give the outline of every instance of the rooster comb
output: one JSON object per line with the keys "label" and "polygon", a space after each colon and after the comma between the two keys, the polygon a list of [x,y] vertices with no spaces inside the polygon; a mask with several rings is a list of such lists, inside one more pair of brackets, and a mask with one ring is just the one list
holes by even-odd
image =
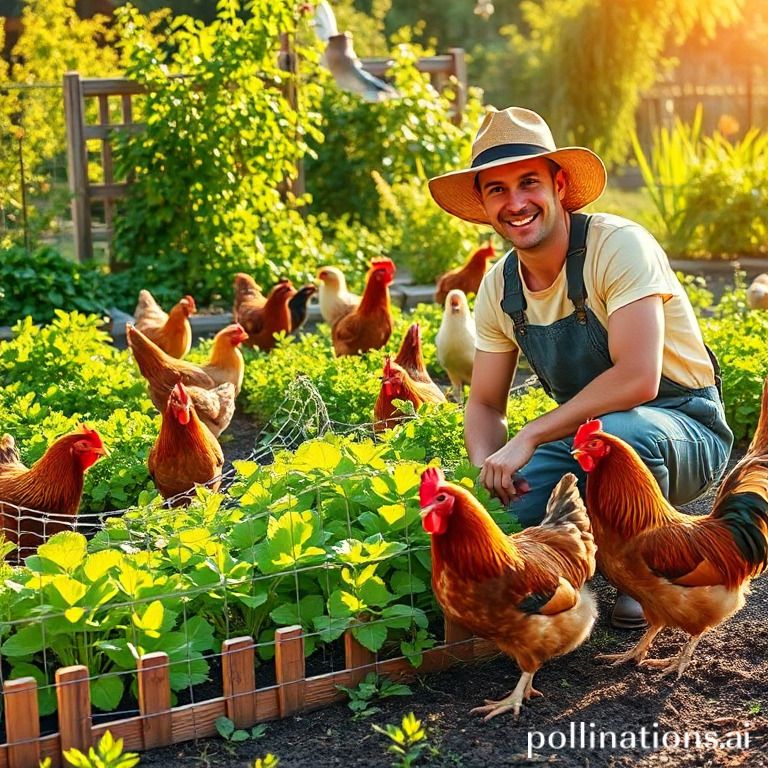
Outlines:
{"label": "rooster comb", "polygon": [[443,472],[437,467],[429,467],[422,472],[419,492],[420,506],[425,507],[432,503],[437,493],[439,486],[445,479]]}
{"label": "rooster comb", "polygon": [[386,257],[378,257],[371,260],[371,269],[376,270],[376,269],[385,268],[392,273],[396,272],[395,271],[395,264],[390,258]]}
{"label": "rooster comb", "polygon": [[189,404],[189,396],[180,379],[175,385],[173,391],[176,396],[179,400],[181,404],[185,406]]}
{"label": "rooster comb", "polygon": [[100,436],[96,430],[89,428],[86,424],[82,424],[75,433],[77,435],[85,438],[95,446],[101,448],[103,444]]}
{"label": "rooster comb", "polygon": [[593,434],[602,430],[602,422],[598,419],[592,419],[581,425],[577,431],[574,438],[574,446],[578,447],[588,441]]}
{"label": "rooster comb", "polygon": [[386,355],[384,363],[383,376],[386,378],[391,376],[393,372],[392,361],[391,355]]}

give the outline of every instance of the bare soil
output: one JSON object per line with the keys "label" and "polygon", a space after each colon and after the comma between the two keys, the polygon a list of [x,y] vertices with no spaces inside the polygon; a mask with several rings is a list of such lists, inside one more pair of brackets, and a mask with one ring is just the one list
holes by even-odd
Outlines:
{"label": "bare soil", "polygon": [[[640,634],[610,629],[607,622],[616,591],[599,576],[593,581],[601,614],[590,639],[576,652],[548,664],[537,674],[535,684],[545,695],[526,704],[517,722],[508,714],[486,722],[468,712],[486,697],[498,699],[513,689],[519,674],[514,662],[504,656],[460,666],[415,682],[412,696],[389,698],[376,703],[382,710],[368,718],[355,721],[345,703],[268,724],[263,739],[232,744],[219,739],[204,739],[142,754],[142,766],[239,768],[252,765],[255,758],[270,752],[280,758],[280,767],[341,766],[352,768],[377,768],[392,765],[395,757],[386,751],[388,743],[371,725],[399,724],[404,714],[412,711],[426,726],[431,749],[418,764],[451,768],[552,765],[573,768],[732,766],[768,767],[768,576],[757,580],[744,610],[702,639],[690,667],[680,680],[662,677],[660,672],[628,664],[612,668],[594,659],[598,653],[626,650]],[[247,455],[254,434],[244,419],[232,426],[233,439],[223,447],[228,458]],[[682,632],[666,631],[654,642],[653,657],[674,656],[685,638]],[[710,509],[711,495],[688,506],[689,512],[702,514]],[[687,738],[689,747],[675,746]]]}

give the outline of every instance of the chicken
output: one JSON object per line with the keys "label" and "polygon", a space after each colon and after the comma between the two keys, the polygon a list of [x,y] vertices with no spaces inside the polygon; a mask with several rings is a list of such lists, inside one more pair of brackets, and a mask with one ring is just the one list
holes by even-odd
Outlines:
{"label": "chicken", "polygon": [[234,281],[234,289],[233,322],[240,322],[239,315],[241,307],[247,307],[256,308],[263,307],[266,300],[261,288],[250,275],[241,272],[236,274]]}
{"label": "chicken", "polygon": [[329,266],[321,268],[317,276],[320,283],[318,293],[318,299],[321,316],[326,323],[332,327],[337,321],[357,308],[361,300],[359,296],[348,291],[343,273],[336,267]]}
{"label": "chicken", "polygon": [[179,380],[184,384],[193,403],[198,416],[216,437],[230,424],[235,406],[235,399],[241,388],[244,372],[244,360],[238,347],[247,338],[247,334],[239,324],[232,324],[221,330],[215,337],[209,362],[202,366],[170,357],[129,324],[126,330],[127,340],[142,374],[148,383],[150,398],[160,413],[165,413],[168,396]]}
{"label": "chicken", "polygon": [[249,301],[241,303],[237,315],[238,321],[246,332],[247,337],[243,344],[250,347],[256,347],[264,351],[269,351],[274,348],[276,341],[274,335],[281,332],[290,333],[292,325],[291,312],[289,306],[289,300],[297,293],[289,280],[281,280],[272,289],[263,304]]}
{"label": "chicken", "polygon": [[445,397],[442,390],[434,383],[427,370],[423,358],[420,325],[414,322],[409,328],[401,343],[400,348],[394,362],[403,368],[413,380],[432,390],[438,402],[445,402]]}
{"label": "chicken", "polygon": [[374,259],[368,272],[363,296],[358,307],[337,321],[332,328],[332,342],[337,356],[358,354],[385,346],[391,335],[393,324],[388,286],[392,283],[395,272],[395,265],[389,258]]}
{"label": "chicken", "polygon": [[768,274],[762,273],[755,277],[755,278],[746,291],[747,301],[749,308],[768,309]]}
{"label": "chicken", "polygon": [[291,318],[291,332],[294,333],[301,328],[307,318],[309,302],[311,298],[317,291],[317,286],[310,284],[304,286],[297,291],[288,302]]}
{"label": "chicken", "polygon": [[[215,491],[220,487],[224,458],[220,445],[205,425],[200,421],[190,398],[183,384],[179,382],[175,385],[168,399],[159,434],[148,456],[148,469],[159,492],[166,499],[186,494],[196,484],[203,484]],[[176,504],[188,503],[188,498],[173,499]]]}
{"label": "chicken", "polygon": [[[678,512],[663,496],[652,474],[632,447],[618,437],[603,432],[600,420],[592,420],[581,426],[574,437],[573,455],[588,474],[586,496],[598,551],[598,567],[611,582],[642,604],[649,627],[637,644],[627,652],[598,657],[617,664],[632,660],[680,677],[691,662],[692,655],[702,635],[742,608],[751,578],[763,571],[768,562],[768,379],[757,430],[747,453],[723,481],[709,515],[697,517]],[[652,641],[664,627],[682,628],[690,637],[677,656],[669,659],[646,659]]]}
{"label": "chicken", "polygon": [[138,302],[134,312],[134,326],[143,333],[159,347],[169,355],[179,359],[185,357],[191,348],[192,340],[192,330],[188,317],[197,311],[193,297],[188,295],[183,297],[171,310],[168,315],[164,312],[148,290],[140,290]]}
{"label": "chicken", "polygon": [[424,403],[438,403],[445,402],[445,395],[432,384],[427,384],[413,380],[404,368],[392,361],[389,355],[385,359],[381,388],[374,407],[374,430],[378,432],[393,427],[407,416],[393,404],[393,399],[398,399],[411,402],[416,410]]}
{"label": "chicken", "polygon": [[[73,527],[67,523],[67,518],[75,519],[80,505],[85,471],[107,452],[97,432],[83,426],[78,429],[55,440],[37,462],[29,469],[21,463],[13,438],[7,434],[0,438],[0,530],[7,540],[17,545],[17,551],[11,555],[20,561],[34,553],[38,546],[54,534]],[[46,513],[54,515],[51,519]]]}
{"label": "chicken", "polygon": [[470,312],[466,296],[462,290],[452,288],[447,295],[441,324],[435,339],[438,362],[446,371],[453,387],[454,397],[458,403],[463,401],[463,386],[471,383],[475,350],[476,333],[474,320]]}
{"label": "chicken", "polygon": [[504,534],[487,511],[465,487],[446,482],[440,469],[432,467],[423,471],[420,488],[421,517],[424,529],[431,535],[432,585],[436,597],[446,615],[477,635],[493,642],[505,653],[515,659],[522,672],[519,682],[511,694],[499,701],[486,700],[484,705],[471,710],[489,719],[510,710],[518,717],[523,700],[541,694],[533,688],[533,676],[546,661],[575,649],[588,637],[597,615],[595,599],[584,583],[595,573],[595,546],[587,514],[579,494],[575,474],[566,474],[552,491],[542,523],[512,535]]}
{"label": "chicken", "polygon": [[460,289],[466,294],[476,294],[483,278],[489,267],[489,260],[495,256],[495,250],[490,239],[487,244],[475,250],[465,264],[461,267],[450,270],[438,278],[435,299],[437,303],[443,305],[450,289]]}

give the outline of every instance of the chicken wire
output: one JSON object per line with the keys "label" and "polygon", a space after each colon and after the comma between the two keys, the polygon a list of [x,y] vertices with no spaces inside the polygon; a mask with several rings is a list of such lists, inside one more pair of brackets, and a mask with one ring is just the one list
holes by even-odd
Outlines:
{"label": "chicken wire", "polygon": [[[305,441],[325,435],[330,430],[337,434],[372,437],[373,424],[354,425],[335,422],[330,419],[322,397],[308,377],[298,376],[289,387],[283,401],[270,420],[255,436],[253,449],[243,460],[269,465],[281,450],[294,450]],[[188,612],[196,597],[215,595],[221,604],[221,625],[212,629],[216,642],[247,634],[240,625],[232,627],[232,616],[242,616],[242,608],[232,604],[232,594],[239,590],[257,594],[260,586],[289,579],[294,600],[298,606],[302,598],[301,580],[308,576],[324,581],[326,597],[331,593],[331,573],[345,567],[341,562],[328,562],[267,573],[251,573],[238,582],[222,574],[219,580],[197,586],[184,585],[181,603],[181,616],[174,622],[175,632],[195,617]],[[107,521],[136,511],[136,507],[71,517],[15,507],[18,511],[16,535],[24,530],[24,521],[41,522],[40,544],[45,539],[48,525],[58,530],[65,528],[91,537],[100,533],[111,547],[128,554],[146,553],[148,559],[165,543],[148,526],[146,530],[127,528],[128,536],[112,542]],[[56,669],[65,665],[57,652],[55,632],[49,628],[55,620],[67,619],[67,611],[53,612],[43,603],[43,592],[40,588],[39,615],[5,622],[0,626],[0,641],[4,642],[28,627],[40,625],[43,682],[37,681],[42,697],[55,694],[52,682]],[[101,609],[88,610],[89,620],[96,626],[103,623],[105,615],[147,611],[153,603],[179,602],[179,594],[175,589],[143,598],[109,602]],[[192,655],[188,646],[186,658],[171,660],[171,674],[188,674],[189,684],[174,690],[187,703],[195,703],[194,669],[203,661],[216,666],[222,654],[218,650]],[[325,657],[326,671],[335,672],[345,668],[345,660],[334,655],[332,645],[323,642],[321,630],[311,631],[304,626],[305,642],[317,642]],[[92,684],[105,685],[107,679],[121,680],[124,692],[128,690],[136,669],[116,669],[89,677]],[[409,525],[404,527],[405,548],[396,555],[406,557],[409,580],[413,578],[413,554],[429,546],[414,546]],[[236,470],[232,466],[222,474],[223,511],[239,505],[234,497],[225,495],[235,480]],[[320,512],[322,494],[328,494],[328,485],[308,483],[304,490],[318,493],[317,517],[321,532],[326,535],[324,515]],[[134,706],[94,715],[94,722],[135,715],[138,710]],[[200,499],[195,488],[164,501],[163,508]],[[257,526],[274,513],[268,506],[263,512],[249,518],[249,528]],[[8,656],[0,666],[0,685],[10,678]],[[252,647],[258,652],[273,645],[273,640],[260,641],[256,636]],[[346,531],[349,538],[353,538],[353,524],[347,507]],[[125,631],[133,634],[135,646],[139,645],[137,627],[130,626]],[[342,482],[357,475],[334,474],[335,481]],[[417,606],[412,592],[407,598],[412,612]],[[87,663],[86,659],[67,659],[68,663]],[[185,545],[191,547],[202,542],[188,539]],[[196,528],[175,531],[194,535]],[[257,688],[270,687],[275,681],[269,680],[266,686],[257,682]],[[207,540],[210,534],[204,529],[198,533]],[[182,580],[184,571],[180,565],[177,575]],[[383,562],[389,555],[370,562]],[[384,620],[372,618],[370,625]],[[6,509],[14,506],[3,502]]]}

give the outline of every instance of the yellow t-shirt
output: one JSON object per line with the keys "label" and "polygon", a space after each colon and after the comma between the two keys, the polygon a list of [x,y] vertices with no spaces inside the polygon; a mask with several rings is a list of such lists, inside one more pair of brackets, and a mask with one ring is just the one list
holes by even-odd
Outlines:
{"label": "yellow t-shirt", "polygon": [[[615,311],[637,300],[653,295],[660,295],[664,302],[665,332],[662,372],[664,376],[690,389],[714,385],[714,374],[693,309],[662,248],[647,230],[634,222],[609,214],[593,214],[589,225],[586,256],[583,274],[588,297],[586,304],[606,329],[610,315]],[[509,352],[517,348],[512,320],[500,307],[504,292],[504,257],[487,272],[479,290],[475,306],[475,316],[477,332],[476,349],[488,352]],[[521,274],[528,323],[532,325],[549,325],[573,313],[574,307],[567,295],[565,264],[554,283],[542,291],[529,291]]]}

